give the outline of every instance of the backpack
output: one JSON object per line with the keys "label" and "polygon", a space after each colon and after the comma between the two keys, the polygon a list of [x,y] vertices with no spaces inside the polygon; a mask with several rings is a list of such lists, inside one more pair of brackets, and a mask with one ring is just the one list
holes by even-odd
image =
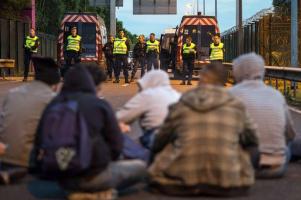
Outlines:
{"label": "backpack", "polygon": [[68,177],[80,174],[88,169],[91,165],[92,147],[91,137],[90,137],[85,119],[79,111],[78,104],[76,101],[70,101],[66,100],[52,105],[48,108],[43,117],[43,121],[40,128],[39,137],[40,142],[38,160],[40,172],[42,176],[53,178]]}

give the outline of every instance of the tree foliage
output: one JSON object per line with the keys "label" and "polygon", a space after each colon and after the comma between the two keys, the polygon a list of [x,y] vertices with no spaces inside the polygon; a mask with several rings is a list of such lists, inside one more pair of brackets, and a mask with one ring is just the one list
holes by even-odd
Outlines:
{"label": "tree foliage", "polygon": [[0,16],[1,18],[14,19],[19,19],[23,10],[28,7],[30,7],[30,0],[0,0]]}

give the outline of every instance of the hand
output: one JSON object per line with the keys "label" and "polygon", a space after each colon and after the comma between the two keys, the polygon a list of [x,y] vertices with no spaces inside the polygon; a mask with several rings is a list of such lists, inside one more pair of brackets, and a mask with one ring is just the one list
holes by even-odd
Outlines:
{"label": "hand", "polygon": [[129,133],[131,131],[131,127],[128,125],[122,122],[119,122],[119,126],[120,128],[122,133]]}
{"label": "hand", "polygon": [[6,154],[5,153],[7,146],[4,144],[0,142],[0,155]]}

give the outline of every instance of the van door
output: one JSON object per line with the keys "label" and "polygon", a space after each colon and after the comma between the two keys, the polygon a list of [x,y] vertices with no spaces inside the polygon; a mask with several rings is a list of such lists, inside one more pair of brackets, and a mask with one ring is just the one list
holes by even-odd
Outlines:
{"label": "van door", "polygon": [[95,58],[96,56],[96,24],[94,23],[81,23],[81,30],[82,42],[82,46],[83,50],[82,57],[91,58]]}

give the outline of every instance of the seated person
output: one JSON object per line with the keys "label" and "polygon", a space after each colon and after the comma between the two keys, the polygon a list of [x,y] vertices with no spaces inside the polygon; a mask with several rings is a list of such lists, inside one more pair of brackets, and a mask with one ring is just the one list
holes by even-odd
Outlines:
{"label": "seated person", "polygon": [[[36,147],[33,153],[33,157],[35,161],[35,168],[41,170],[43,155],[41,143],[45,129],[41,127],[47,126],[47,121],[45,117],[49,114],[50,108],[53,112],[53,106],[60,105],[63,99],[67,99],[78,104],[78,109],[83,117],[92,143],[91,148],[91,162],[86,170],[75,176],[65,176],[58,179],[65,190],[70,192],[69,199],[80,199],[95,198],[100,195],[108,195],[112,197],[114,193],[113,188],[121,189],[141,180],[147,175],[146,168],[146,164],[142,161],[133,160],[129,161],[118,161],[123,145],[123,138],[120,131],[116,117],[110,105],[105,101],[96,97],[95,85],[88,71],[83,65],[79,64],[67,72],[61,93],[48,105],[44,112],[37,131],[37,138]],[[96,72],[100,78],[98,86],[104,81],[104,76],[103,71]],[[60,163],[59,157],[57,157],[56,162]],[[44,175],[42,171],[37,171]]]}
{"label": "seated person", "polygon": [[35,80],[10,90],[4,99],[4,102],[2,106],[0,118],[0,141],[7,145],[6,153],[1,158],[2,166],[6,165],[27,168],[29,167],[29,161],[30,153],[32,149],[36,131],[36,129],[42,113],[47,104],[51,101],[59,87],[60,79],[59,68],[53,59],[37,57],[32,59],[37,70],[35,76]]}
{"label": "seated person", "polygon": [[244,105],[227,91],[223,86],[227,79],[227,74],[224,68],[220,63],[206,65],[200,73],[200,82],[199,87],[184,94],[178,103],[170,107],[169,113],[165,121],[156,137],[153,147],[154,158],[149,170],[151,178],[150,185],[152,188],[169,195],[178,195],[182,196],[197,195],[206,195],[229,196],[244,195],[254,183],[254,173],[248,149],[257,148],[257,139],[255,129],[249,119]]}
{"label": "seated person", "polygon": [[168,111],[168,107],[172,104],[177,102],[180,98],[180,94],[175,90],[171,87],[169,77],[167,73],[163,71],[159,70],[154,70],[149,72],[145,75],[138,82],[138,84],[140,91],[123,106],[117,113],[117,119],[121,122],[121,126],[124,127],[122,123],[129,124],[135,121],[135,120],[139,120],[142,129],[145,134],[141,137],[141,141],[144,147],[150,148],[153,135],[161,125],[167,115]]}
{"label": "seated person", "polygon": [[253,53],[243,55],[234,60],[233,65],[233,74],[235,79],[238,84],[231,89],[231,93],[241,100],[245,105],[250,116],[258,127],[259,149],[260,154],[259,157],[259,165],[256,173],[258,178],[274,178],[281,177],[285,174],[290,157],[290,151],[287,146],[294,138],[295,134],[285,98],[283,96],[280,92],[264,83],[265,68],[264,67],[264,61],[262,57]]}

